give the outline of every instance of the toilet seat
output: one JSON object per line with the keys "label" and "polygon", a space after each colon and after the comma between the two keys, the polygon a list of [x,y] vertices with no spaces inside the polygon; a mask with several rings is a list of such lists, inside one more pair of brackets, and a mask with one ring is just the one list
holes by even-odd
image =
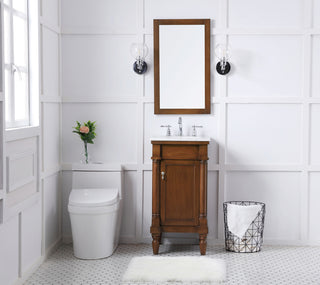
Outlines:
{"label": "toilet seat", "polygon": [[113,212],[119,210],[119,192],[117,188],[108,188],[110,189],[104,188],[86,188],[84,189],[72,189],[70,194],[69,199],[68,209],[70,213],[79,214],[95,214]]}
{"label": "toilet seat", "polygon": [[104,188],[93,188],[89,189],[72,189],[69,199],[69,205],[71,206],[86,207],[98,207],[112,205],[116,203],[119,199],[119,192],[117,188],[108,189]]}

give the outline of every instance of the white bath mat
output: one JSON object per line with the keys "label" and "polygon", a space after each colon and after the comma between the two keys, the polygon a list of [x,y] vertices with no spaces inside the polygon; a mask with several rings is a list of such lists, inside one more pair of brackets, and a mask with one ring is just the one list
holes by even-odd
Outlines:
{"label": "white bath mat", "polygon": [[226,281],[226,265],[224,260],[220,259],[214,259],[206,257],[196,256],[170,257],[148,256],[143,257],[136,257],[131,260],[127,269],[123,277],[123,281],[140,281],[144,282],[151,281],[163,282],[168,281],[179,281],[192,282],[199,281],[197,282],[205,281],[209,282],[216,281]]}

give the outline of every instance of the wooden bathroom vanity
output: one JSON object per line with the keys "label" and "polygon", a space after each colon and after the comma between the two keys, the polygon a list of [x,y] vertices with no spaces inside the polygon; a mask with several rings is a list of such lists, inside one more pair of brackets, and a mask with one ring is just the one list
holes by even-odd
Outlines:
{"label": "wooden bathroom vanity", "polygon": [[200,254],[205,255],[206,251],[206,240],[208,232],[207,219],[207,159],[208,161],[207,149],[210,139],[187,137],[169,137],[164,139],[158,138],[150,139],[153,146],[152,161],[153,159],[152,176],[152,224],[150,230],[153,240],[152,245],[154,254],[158,254],[162,232],[193,233],[199,233]]}

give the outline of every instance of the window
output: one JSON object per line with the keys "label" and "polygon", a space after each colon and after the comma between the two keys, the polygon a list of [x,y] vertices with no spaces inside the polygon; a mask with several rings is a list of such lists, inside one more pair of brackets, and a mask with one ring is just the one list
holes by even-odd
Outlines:
{"label": "window", "polygon": [[4,0],[4,58],[5,80],[5,97],[6,129],[34,125],[35,121],[31,111],[34,111],[35,103],[31,102],[40,96],[35,86],[39,80],[33,75],[38,74],[38,51],[37,44],[31,42],[34,40],[38,44],[38,28],[37,24],[38,20],[36,9],[34,5],[35,0]]}

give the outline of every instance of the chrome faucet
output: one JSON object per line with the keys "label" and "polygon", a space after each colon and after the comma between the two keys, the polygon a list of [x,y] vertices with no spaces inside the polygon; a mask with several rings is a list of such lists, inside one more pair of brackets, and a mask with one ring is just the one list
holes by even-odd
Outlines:
{"label": "chrome faucet", "polygon": [[180,116],[178,120],[179,128],[179,136],[182,136],[183,135],[182,124],[182,119]]}

